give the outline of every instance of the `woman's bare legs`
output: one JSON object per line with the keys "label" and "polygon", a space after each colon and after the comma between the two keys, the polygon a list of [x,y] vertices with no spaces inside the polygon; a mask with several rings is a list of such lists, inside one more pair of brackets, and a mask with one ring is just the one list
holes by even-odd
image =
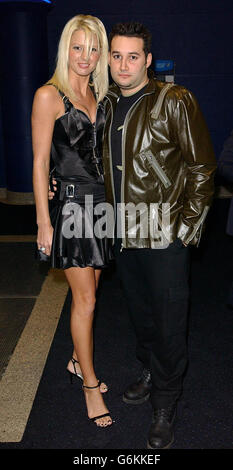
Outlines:
{"label": "woman's bare legs", "polygon": [[[64,271],[68,282],[71,288],[72,292],[71,319],[71,333],[75,351],[79,361],[84,381],[84,385],[91,387],[96,386],[98,381],[96,377],[93,365],[93,323],[96,292],[96,284],[98,283],[100,273],[96,274],[94,269],[90,267],[82,268],[74,267],[76,268],[70,268]],[[108,411],[99,388],[95,389],[84,389],[85,396],[89,418],[104,414]],[[105,417],[95,421],[98,426],[106,426],[113,423],[110,417]]]}
{"label": "woman's bare legs", "polygon": [[[67,366],[67,369],[72,373],[74,373],[76,371],[78,373],[82,373],[81,370],[80,363],[79,365],[78,357],[76,352],[74,348],[73,353],[73,358],[78,361],[76,364],[75,362],[75,368],[74,370],[74,365],[71,360],[69,362]],[[96,289],[97,290],[100,278],[101,272],[102,272],[101,269],[95,269],[94,271],[95,275]],[[101,383],[100,388],[101,393],[104,393],[108,391],[108,388],[105,383]],[[93,349],[93,343],[92,345],[92,351]]]}

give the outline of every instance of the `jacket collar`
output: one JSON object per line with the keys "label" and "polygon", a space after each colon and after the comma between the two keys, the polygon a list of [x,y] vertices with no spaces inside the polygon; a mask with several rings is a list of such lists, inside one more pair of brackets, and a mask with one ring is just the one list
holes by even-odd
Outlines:
{"label": "jacket collar", "polygon": [[[145,89],[144,95],[152,94],[158,92],[158,86],[157,81],[154,77],[154,75],[152,71],[150,71],[149,77],[149,81],[146,88]],[[118,98],[121,94],[121,92],[119,86],[114,83],[110,85],[108,92],[106,96],[113,102],[118,99]]]}

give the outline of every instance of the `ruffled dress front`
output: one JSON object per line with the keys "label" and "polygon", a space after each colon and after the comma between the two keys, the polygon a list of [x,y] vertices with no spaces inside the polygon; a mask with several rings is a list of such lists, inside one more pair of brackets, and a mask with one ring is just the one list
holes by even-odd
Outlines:
{"label": "ruffled dress front", "polygon": [[105,212],[105,193],[103,177],[102,156],[102,139],[105,120],[104,107],[102,103],[98,104],[96,115],[96,122],[92,123],[89,118],[83,111],[76,109],[65,95],[60,92],[62,95],[65,107],[65,114],[55,121],[52,143],[51,154],[53,174],[57,181],[57,192],[51,204],[50,211],[51,222],[54,229],[53,240],[51,252],[51,267],[66,269],[72,267],[92,267],[96,269],[106,267],[113,258],[110,241],[104,233],[104,227],[101,221]]}

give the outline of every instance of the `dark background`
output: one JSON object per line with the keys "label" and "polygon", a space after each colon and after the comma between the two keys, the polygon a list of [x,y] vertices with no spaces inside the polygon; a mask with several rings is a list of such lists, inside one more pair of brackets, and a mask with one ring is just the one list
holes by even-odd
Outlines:
{"label": "dark background", "polygon": [[[115,22],[132,20],[142,22],[151,30],[153,37],[152,53],[155,59],[175,59],[175,82],[188,88],[196,95],[207,122],[215,149],[217,159],[225,141],[233,127],[232,109],[233,43],[233,0],[166,0],[162,2],[157,0],[118,0],[114,2],[103,0],[86,0],[82,2],[57,0],[50,7],[42,1],[47,17],[44,27],[36,9],[31,15],[27,38],[16,40],[15,25],[9,37],[9,30],[12,26],[12,17],[3,18],[0,30],[0,48],[2,58],[0,72],[2,112],[0,102],[0,188],[6,187],[11,191],[32,191],[31,178],[32,159],[30,129],[30,114],[33,95],[37,87],[41,86],[53,73],[58,43],[61,32],[67,21],[76,14],[91,14],[100,18],[103,22],[108,34]],[[5,43],[1,41],[4,35],[8,35]],[[5,129],[1,140],[1,125]],[[21,68],[21,76],[17,77]],[[0,1],[0,5],[6,2]]]}
{"label": "dark background", "polygon": [[109,2],[105,0],[88,0],[84,2],[57,0],[54,7],[48,15],[48,42],[50,75],[54,68],[57,46],[61,30],[69,19],[76,14],[91,14],[99,17],[104,24],[108,34],[115,23],[133,20],[144,23],[150,30],[153,36],[152,51],[155,58],[160,59],[174,59],[176,64],[175,75],[175,81],[193,91],[197,98],[205,115],[212,137],[217,157],[221,150],[223,142],[233,127],[233,108],[232,89],[233,67],[233,0],[162,0],[118,0],[114,2]]}

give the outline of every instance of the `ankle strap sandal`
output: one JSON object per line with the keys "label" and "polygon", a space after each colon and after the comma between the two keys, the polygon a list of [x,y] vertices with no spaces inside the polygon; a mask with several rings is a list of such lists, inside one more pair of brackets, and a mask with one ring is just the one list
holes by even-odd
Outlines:
{"label": "ankle strap sandal", "polygon": [[[108,412],[103,414],[92,418],[89,418],[90,421],[94,422],[99,419],[105,417],[109,417],[111,419],[110,413]],[[84,389],[88,389],[90,390],[97,389],[99,387],[100,387],[101,382],[99,379],[98,382],[96,386],[90,386],[82,385],[83,390]],[[98,426],[101,427],[107,427],[103,425],[104,426]]]}

